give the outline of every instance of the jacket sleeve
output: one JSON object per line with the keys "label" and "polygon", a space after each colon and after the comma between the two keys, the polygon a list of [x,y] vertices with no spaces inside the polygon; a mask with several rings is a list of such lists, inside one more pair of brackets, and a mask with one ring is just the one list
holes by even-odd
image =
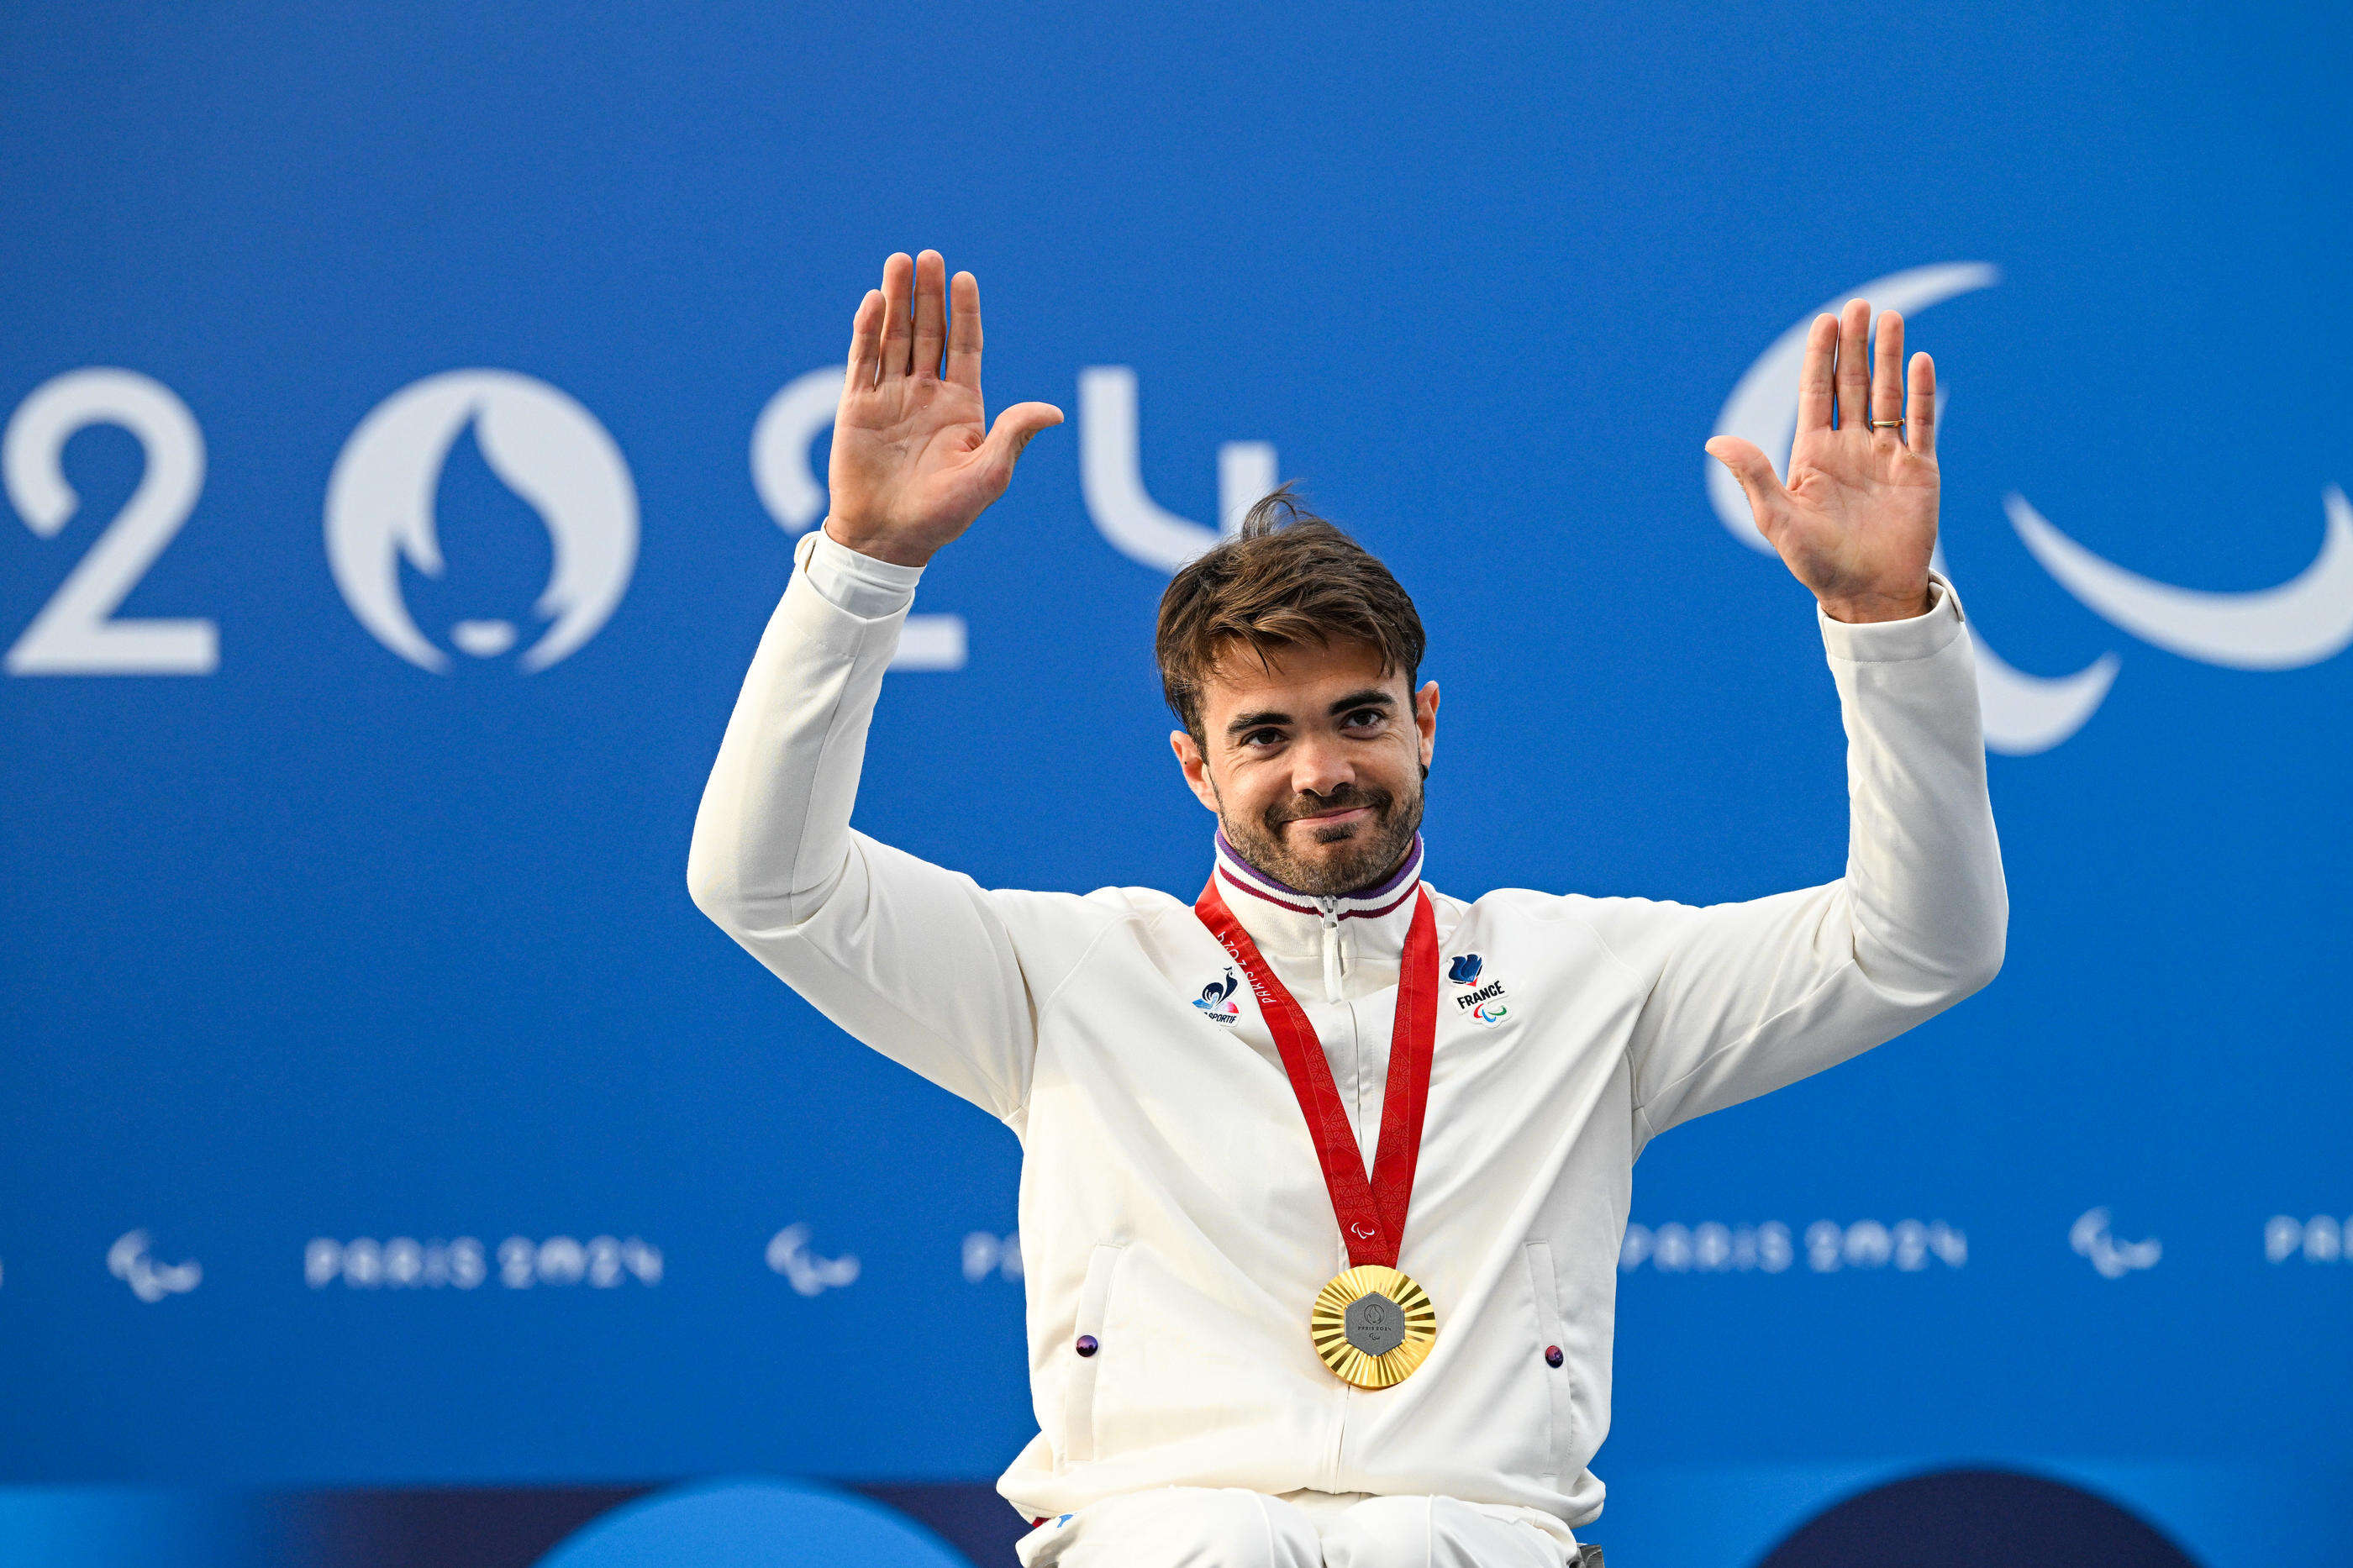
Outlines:
{"label": "jacket sleeve", "polygon": [[1674,1124],[1763,1093],[1850,1058],[1938,1013],[1989,983],[2002,963],[2009,905],[1989,795],[1972,647],[1958,597],[1937,574],[1928,612],[1908,620],[1852,626],[1816,612],[1841,705],[1847,744],[1850,836],[1844,876],[1828,884],[1749,901],[1701,908],[1654,903],[1616,950],[1655,978],[1630,1042],[1638,1143]]}
{"label": "jacket sleeve", "polygon": [[920,572],[870,559],[836,543],[818,529],[801,540],[792,577],[765,631],[731,717],[695,819],[688,862],[688,889],[698,909],[833,1022],[869,1046],[1003,1119],[1026,1103],[1036,1037],[1034,991],[1007,916],[1028,901],[1081,902],[1066,895],[987,893],[972,879],[881,844],[849,827],[871,717]]}

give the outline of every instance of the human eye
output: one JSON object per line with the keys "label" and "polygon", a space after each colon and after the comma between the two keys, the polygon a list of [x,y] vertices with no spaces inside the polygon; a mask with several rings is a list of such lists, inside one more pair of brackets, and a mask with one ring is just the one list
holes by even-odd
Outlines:
{"label": "human eye", "polygon": [[1247,749],[1262,749],[1280,744],[1283,738],[1282,731],[1276,728],[1264,727],[1247,731],[1240,737],[1240,744]]}
{"label": "human eye", "polygon": [[1342,728],[1358,734],[1377,732],[1385,726],[1388,715],[1380,708],[1367,707],[1352,711],[1343,719]]}

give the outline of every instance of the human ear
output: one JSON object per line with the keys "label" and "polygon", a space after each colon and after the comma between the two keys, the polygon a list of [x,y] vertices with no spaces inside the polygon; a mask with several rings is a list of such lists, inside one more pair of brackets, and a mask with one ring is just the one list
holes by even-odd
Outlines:
{"label": "human ear", "polygon": [[1202,805],[1215,814],[1219,808],[1216,789],[1208,776],[1207,762],[1191,734],[1182,730],[1170,731],[1169,740],[1186,782]]}
{"label": "human ear", "polygon": [[1415,722],[1420,735],[1419,747],[1421,766],[1427,770],[1434,753],[1437,717],[1440,701],[1440,690],[1437,681],[1425,682],[1414,698]]}

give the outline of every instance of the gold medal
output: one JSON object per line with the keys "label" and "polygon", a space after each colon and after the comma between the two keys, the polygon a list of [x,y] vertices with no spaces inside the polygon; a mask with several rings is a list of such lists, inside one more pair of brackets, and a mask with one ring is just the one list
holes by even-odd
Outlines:
{"label": "gold medal", "polygon": [[1436,1313],[1430,1298],[1413,1279],[1395,1268],[1366,1264],[1347,1269],[1329,1281],[1319,1293],[1311,1313],[1310,1332],[1320,1358],[1338,1377],[1357,1387],[1381,1390],[1400,1382],[1421,1365],[1435,1340]]}

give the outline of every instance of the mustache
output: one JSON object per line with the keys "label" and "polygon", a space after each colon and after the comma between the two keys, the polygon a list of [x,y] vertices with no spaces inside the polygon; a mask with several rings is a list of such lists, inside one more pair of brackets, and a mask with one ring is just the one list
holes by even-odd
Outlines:
{"label": "mustache", "polygon": [[1343,785],[1326,795],[1304,791],[1291,801],[1269,807],[1262,818],[1270,829],[1279,829],[1290,822],[1343,810],[1363,807],[1371,809],[1377,818],[1386,820],[1395,802],[1392,793],[1380,789],[1366,790],[1354,785]]}

